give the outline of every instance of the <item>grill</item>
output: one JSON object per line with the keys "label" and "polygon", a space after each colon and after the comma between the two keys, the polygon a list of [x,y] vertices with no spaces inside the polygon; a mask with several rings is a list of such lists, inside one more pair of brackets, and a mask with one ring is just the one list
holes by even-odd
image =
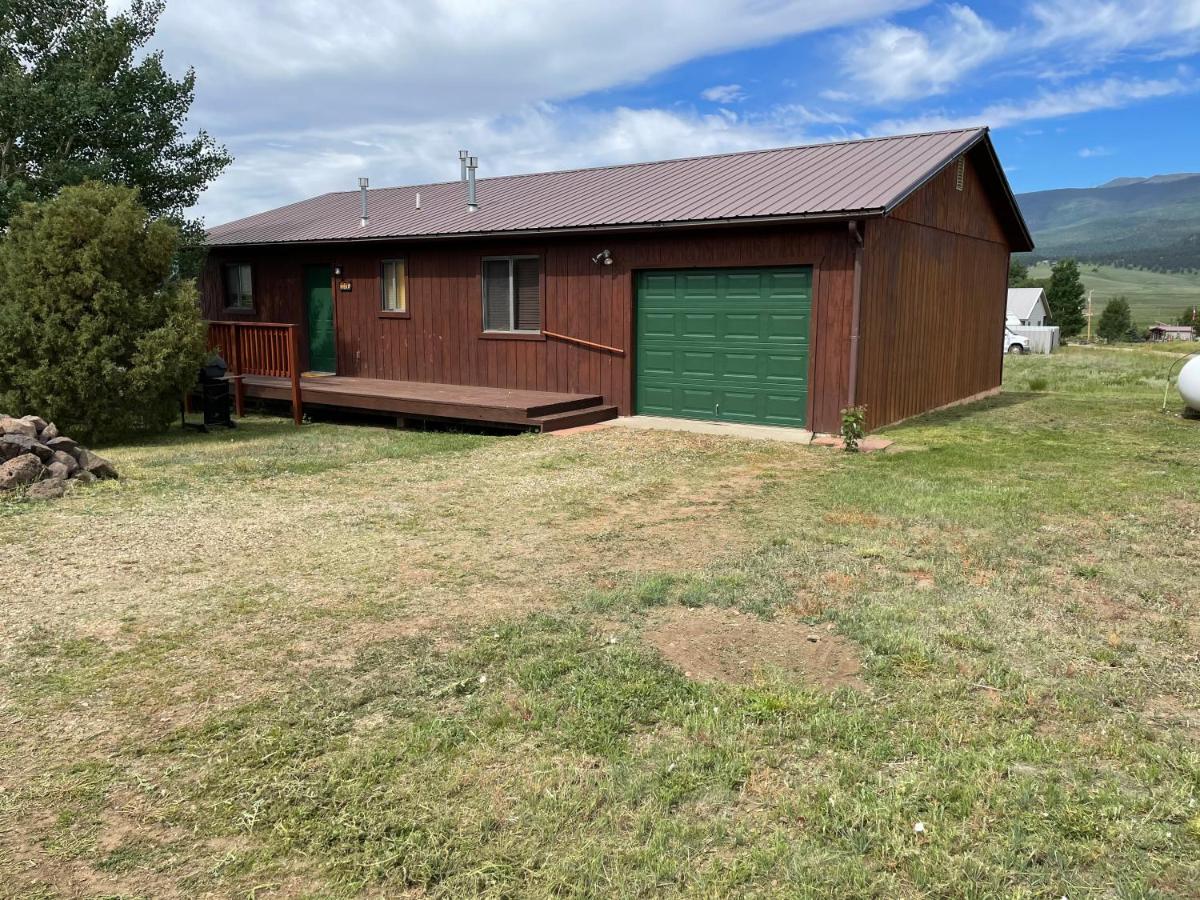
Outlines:
{"label": "grill", "polygon": [[[227,375],[228,366],[219,355],[215,355],[199,370],[198,389],[193,395],[186,396],[181,409],[182,426],[206,432],[210,426],[237,427],[232,418],[232,401],[231,380]],[[189,401],[194,394],[199,396],[199,409],[195,410],[195,405]],[[200,421],[189,421],[189,413],[200,412]]]}

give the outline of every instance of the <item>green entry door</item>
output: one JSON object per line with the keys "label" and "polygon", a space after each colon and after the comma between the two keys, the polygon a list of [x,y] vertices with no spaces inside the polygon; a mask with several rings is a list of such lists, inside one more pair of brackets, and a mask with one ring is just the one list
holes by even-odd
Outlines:
{"label": "green entry door", "polygon": [[333,311],[332,270],[330,266],[306,266],[304,285],[309,345],[309,370],[321,372],[336,372],[336,356]]}
{"label": "green entry door", "polygon": [[636,411],[641,414],[802,427],[806,424],[809,333],[812,287],[812,267],[748,268],[641,272],[637,279],[637,328]]}

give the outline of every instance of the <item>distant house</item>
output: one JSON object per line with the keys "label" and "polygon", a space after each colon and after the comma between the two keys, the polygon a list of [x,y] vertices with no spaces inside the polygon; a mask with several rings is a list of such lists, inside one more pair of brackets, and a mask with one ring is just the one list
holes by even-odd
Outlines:
{"label": "distant house", "polygon": [[284,367],[328,374],[292,383],[304,401],[416,416],[512,423],[546,431],[586,418],[635,414],[792,426],[835,433],[843,407],[865,404],[871,428],[1000,390],[1002,316],[1010,254],[1034,247],[986,130],[977,128],[665,161],[481,179],[465,161],[458,181],[327,194],[212,228],[202,290],[205,317],[251,336],[235,362],[246,374],[247,397],[288,397],[280,382],[282,351],[255,366],[249,356],[273,327],[295,329],[298,360]]}
{"label": "distant house", "polygon": [[1149,330],[1149,340],[1156,342],[1179,341],[1190,341],[1196,339],[1192,326],[1160,323],[1155,323]]}
{"label": "distant house", "polygon": [[1006,317],[1009,325],[1042,326],[1046,324],[1049,317],[1049,310],[1044,288],[1008,288]]}

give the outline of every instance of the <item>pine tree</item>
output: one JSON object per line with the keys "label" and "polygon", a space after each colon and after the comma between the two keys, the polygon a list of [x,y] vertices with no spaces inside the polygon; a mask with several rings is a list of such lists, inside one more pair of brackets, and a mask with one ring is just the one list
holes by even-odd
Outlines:
{"label": "pine tree", "polygon": [[1100,317],[1096,330],[1098,336],[1108,341],[1117,341],[1125,339],[1133,329],[1131,310],[1128,301],[1123,295],[1108,302]]}
{"label": "pine tree", "polygon": [[1085,318],[1083,313],[1085,290],[1079,274],[1078,266],[1075,260],[1068,258],[1057,262],[1053,265],[1051,276],[1046,291],[1052,322],[1060,328],[1061,337],[1065,339],[1079,334],[1085,326]]}

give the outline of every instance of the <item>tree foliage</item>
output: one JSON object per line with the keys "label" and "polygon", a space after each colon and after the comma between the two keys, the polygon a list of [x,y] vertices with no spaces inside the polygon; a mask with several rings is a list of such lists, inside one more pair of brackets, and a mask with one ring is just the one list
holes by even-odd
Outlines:
{"label": "tree foliage", "polygon": [[1192,326],[1194,332],[1200,329],[1200,307],[1192,306],[1180,313],[1177,324]]}
{"label": "tree foliage", "polygon": [[1008,280],[1008,287],[1013,288],[1029,287],[1029,266],[1016,257],[1010,259],[1010,264]]}
{"label": "tree foliage", "polygon": [[65,432],[84,439],[106,438],[133,430],[163,428],[175,416],[182,391],[193,384],[204,354],[204,333],[194,283],[170,277],[178,230],[164,220],[152,220],[131,188],[90,182],[63,190],[56,198],[41,204],[25,204],[12,219],[8,236],[0,244],[0,411],[16,415],[32,413],[55,421]]}
{"label": "tree foliage", "polygon": [[1123,295],[1108,301],[1099,319],[1096,330],[1098,336],[1108,341],[1117,341],[1125,339],[1134,330],[1131,309],[1127,299]]}
{"label": "tree foliage", "polygon": [[1053,265],[1050,279],[1046,288],[1047,300],[1052,323],[1060,327],[1061,336],[1065,339],[1079,334],[1084,329],[1085,319],[1083,313],[1085,290],[1081,280],[1077,263],[1074,259],[1063,259]]}
{"label": "tree foliage", "polygon": [[163,0],[134,0],[128,12],[109,18],[104,0],[3,0],[0,4],[0,228],[7,224],[22,201],[50,199],[61,187],[97,180],[138,188],[140,201],[153,216],[182,219],[206,185],[230,163],[230,156],[202,130],[190,137],[185,132],[186,119],[193,99],[195,78],[191,70],[178,80],[165,71],[161,53],[143,53],[164,7]]}

